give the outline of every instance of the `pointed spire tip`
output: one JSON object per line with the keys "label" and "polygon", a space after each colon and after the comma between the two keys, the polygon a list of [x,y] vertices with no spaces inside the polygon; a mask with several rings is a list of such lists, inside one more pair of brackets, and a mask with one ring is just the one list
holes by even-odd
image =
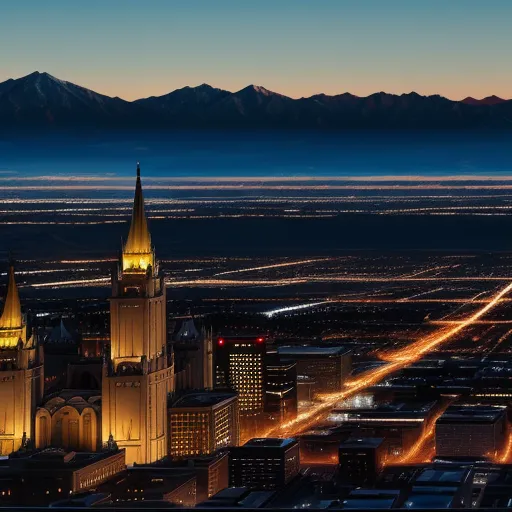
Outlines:
{"label": "pointed spire tip", "polygon": [[10,262],[9,269],[7,291],[4,302],[2,315],[0,317],[0,328],[6,329],[13,328],[18,328],[22,326],[21,306],[17,286],[15,280],[14,262]]}
{"label": "pointed spire tip", "polygon": [[140,178],[140,164],[141,163],[137,162],[137,178]]}

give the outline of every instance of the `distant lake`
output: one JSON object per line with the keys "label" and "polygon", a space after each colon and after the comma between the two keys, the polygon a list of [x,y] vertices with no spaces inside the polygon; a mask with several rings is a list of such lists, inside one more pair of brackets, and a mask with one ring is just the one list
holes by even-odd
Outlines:
{"label": "distant lake", "polygon": [[218,132],[196,131],[192,132],[124,133],[102,133],[83,135],[0,137],[0,178],[49,175],[57,177],[94,176],[130,177],[134,175],[136,161],[140,160],[144,177],[261,177],[265,176],[304,177],[380,176],[384,175],[411,176],[512,175],[512,133],[496,132],[308,132]]}

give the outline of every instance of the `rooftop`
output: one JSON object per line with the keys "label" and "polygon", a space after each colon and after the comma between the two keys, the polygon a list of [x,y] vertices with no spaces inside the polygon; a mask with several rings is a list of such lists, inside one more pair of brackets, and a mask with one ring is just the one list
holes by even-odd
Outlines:
{"label": "rooftop", "polygon": [[462,483],[465,479],[468,473],[467,469],[458,469],[448,470],[429,468],[421,472],[421,473],[417,478],[415,483],[427,483],[431,484],[436,483]]}
{"label": "rooftop", "polygon": [[295,355],[304,356],[338,356],[350,353],[350,351],[344,347],[340,346],[333,346],[335,347],[327,346],[324,347],[320,346],[281,346],[277,348],[277,350],[279,355],[291,356]]}
{"label": "rooftop", "polygon": [[171,407],[172,409],[177,408],[184,408],[188,407],[192,408],[201,407],[210,407],[231,399],[237,396],[237,393],[225,392],[208,392],[200,392],[188,394],[178,399]]}
{"label": "rooftop", "polygon": [[505,415],[506,409],[505,407],[490,406],[482,405],[463,405],[461,406],[450,406],[437,421],[436,424],[448,423],[493,423]]}
{"label": "rooftop", "polygon": [[432,494],[419,494],[411,493],[404,505],[404,508],[409,509],[422,509],[426,510],[433,509],[439,509],[450,508],[453,500],[453,496],[448,495]]}
{"label": "rooftop", "polygon": [[76,469],[84,467],[120,453],[124,450],[117,451],[93,452],[81,452],[67,451],[56,448],[45,448],[47,449],[37,450],[26,452],[16,452],[10,456],[2,468],[11,471],[14,469],[19,469],[25,471],[29,469],[41,470],[46,468],[54,470],[61,469]]}
{"label": "rooftop", "polygon": [[290,446],[297,441],[293,438],[254,438],[246,442],[243,446],[244,448],[249,447],[259,448],[266,447],[264,448],[275,447],[282,448]]}
{"label": "rooftop", "polygon": [[413,401],[408,402],[400,401],[391,403],[381,404],[375,407],[361,408],[337,408],[333,410],[329,416],[330,421],[337,420],[354,422],[375,421],[380,420],[384,421],[422,422],[431,412],[436,405],[435,401],[428,402],[422,401]]}
{"label": "rooftop", "polygon": [[220,509],[233,508],[260,508],[274,496],[275,492],[273,491],[252,491],[245,487],[233,487],[222,490],[202,503],[198,504],[199,507],[204,507]]}
{"label": "rooftop", "polygon": [[384,438],[372,438],[350,438],[345,441],[341,443],[340,448],[350,448],[354,447],[367,448],[376,448],[380,446],[384,442]]}
{"label": "rooftop", "polygon": [[349,497],[342,501],[342,509],[353,510],[383,510],[395,508],[394,507],[397,498],[384,498],[364,497],[360,498],[356,497],[355,498]]}

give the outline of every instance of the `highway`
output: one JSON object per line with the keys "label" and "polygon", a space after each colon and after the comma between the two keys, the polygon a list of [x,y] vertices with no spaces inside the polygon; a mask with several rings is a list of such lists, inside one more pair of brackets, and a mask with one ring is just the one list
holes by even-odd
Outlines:
{"label": "highway", "polygon": [[484,305],[471,315],[452,326],[448,326],[424,337],[398,350],[383,354],[382,358],[386,361],[383,365],[360,374],[356,377],[349,380],[340,392],[322,395],[319,403],[298,414],[296,418],[277,427],[270,429],[261,435],[264,437],[287,437],[299,434],[317,423],[340,401],[348,398],[369,387],[374,385],[407,366],[417,361],[430,352],[446,342],[450,341],[464,329],[472,325],[498,305],[502,300],[512,289],[512,283],[509,283],[491,296]]}

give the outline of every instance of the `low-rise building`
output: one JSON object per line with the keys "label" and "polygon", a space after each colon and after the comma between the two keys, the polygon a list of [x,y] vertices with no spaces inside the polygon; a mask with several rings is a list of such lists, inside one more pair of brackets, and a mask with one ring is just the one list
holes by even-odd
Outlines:
{"label": "low-rise building", "polygon": [[126,470],[100,487],[100,492],[110,494],[110,501],[115,506],[133,506],[145,502],[150,502],[156,506],[160,501],[183,507],[192,507],[196,505],[196,476],[194,472],[189,470],[176,471],[149,465],[140,467],[134,467]]}
{"label": "low-rise building", "polygon": [[468,405],[450,406],[436,422],[435,434],[436,444],[436,458],[457,458],[466,457],[482,459],[491,459],[501,452],[506,441],[507,428],[506,415],[506,407],[501,406]]}
{"label": "low-rise building", "polygon": [[272,490],[282,488],[298,475],[300,466],[299,446],[297,440],[290,438],[285,439],[271,438],[256,438],[250,440],[243,446],[231,448],[229,457],[230,483],[231,487],[246,487],[251,489]]}
{"label": "low-rise building", "polygon": [[356,409],[350,408],[338,408],[333,410],[328,417],[329,421],[348,429],[352,427],[354,436],[361,437],[381,437],[385,439],[386,451],[386,456],[388,460],[399,457],[408,452],[420,436],[424,434],[426,426],[433,417],[436,410],[436,402],[412,401],[397,400],[393,402],[367,408]]}
{"label": "low-rise building", "polygon": [[45,505],[77,493],[82,493],[99,486],[126,469],[124,449],[92,453],[78,452],[69,452],[59,449],[50,448],[31,452],[17,451],[7,459],[0,462],[0,478],[2,489],[0,500],[0,504],[33,505]]}
{"label": "low-rise building", "polygon": [[355,485],[372,484],[376,481],[378,474],[382,468],[385,460],[386,447],[383,438],[350,438],[342,443],[339,448],[340,479],[343,484],[351,484]]}
{"label": "low-rise building", "polygon": [[231,487],[221,491],[209,499],[198,504],[200,508],[212,508],[224,510],[224,509],[239,508],[257,509],[258,508],[266,508],[275,493],[274,491],[262,491],[252,490],[245,487]]}
{"label": "low-rise building", "polygon": [[179,458],[209,455],[222,448],[238,445],[240,437],[238,398],[236,393],[224,392],[210,392],[204,391],[185,395],[172,404],[168,411],[169,431],[170,438],[169,443],[169,453],[171,457]]}

